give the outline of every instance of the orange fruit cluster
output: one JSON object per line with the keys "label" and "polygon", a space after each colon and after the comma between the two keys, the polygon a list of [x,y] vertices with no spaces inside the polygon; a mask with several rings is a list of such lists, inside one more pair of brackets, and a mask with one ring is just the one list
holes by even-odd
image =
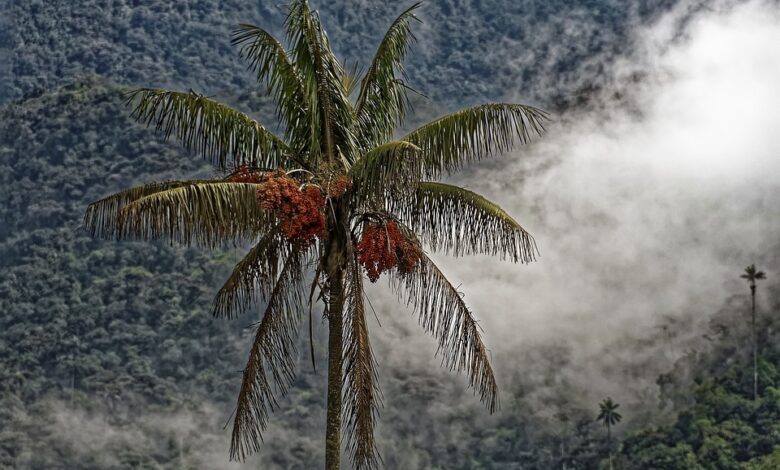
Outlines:
{"label": "orange fruit cluster", "polygon": [[338,198],[342,196],[350,189],[352,184],[351,180],[344,176],[335,179],[328,184],[328,196],[331,198]]}
{"label": "orange fruit cluster", "polygon": [[280,221],[282,233],[288,240],[308,244],[314,241],[315,237],[323,239],[327,237],[327,224],[324,212],[325,199],[320,190],[315,186],[307,186],[301,189],[296,181],[282,173],[277,172],[267,177],[258,191],[258,197],[261,207],[267,210],[273,211]]}
{"label": "orange fruit cluster", "polygon": [[412,271],[421,257],[416,245],[404,236],[395,222],[391,221],[384,224],[372,223],[365,224],[362,236],[357,246],[358,260],[365,269],[371,282],[376,282],[382,273],[396,267],[404,274]]}

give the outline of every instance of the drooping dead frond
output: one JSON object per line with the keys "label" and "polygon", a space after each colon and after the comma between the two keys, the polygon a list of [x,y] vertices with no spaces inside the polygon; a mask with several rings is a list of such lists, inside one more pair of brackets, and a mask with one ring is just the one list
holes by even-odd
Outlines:
{"label": "drooping dead frond", "polygon": [[422,175],[423,161],[420,149],[413,144],[402,141],[392,141],[379,146],[369,151],[353,165],[348,174],[353,186],[352,193],[358,206],[370,203],[381,206],[385,198],[396,199],[412,195]]}
{"label": "drooping dead frond", "polygon": [[532,236],[505,211],[495,204],[474,192],[452,185],[433,182],[421,182],[408,200],[388,198],[389,211],[395,214],[411,228],[430,249],[456,255],[487,254],[500,256],[516,262],[529,262],[534,260],[537,250]]}
{"label": "drooping dead frond", "polygon": [[358,124],[358,134],[360,142],[367,147],[379,145],[392,136],[394,127],[402,122],[406,113],[407,97],[406,76],[402,62],[415,38],[411,31],[411,21],[417,19],[413,12],[422,4],[418,2],[403,12],[392,24],[386,33],[378,48],[371,65],[361,83],[361,89],[355,107]]}
{"label": "drooping dead frond", "polygon": [[85,212],[84,225],[92,237],[113,238],[117,236],[117,224],[120,211],[131,202],[152,194],[167,190],[190,185],[214,182],[207,180],[188,180],[184,181],[175,181],[155,182],[127,189],[103,198],[90,204]]}
{"label": "drooping dead frond", "polygon": [[349,261],[346,290],[347,294],[346,314],[344,325],[344,355],[343,420],[346,437],[346,449],[350,453],[354,467],[358,469],[372,469],[377,468],[379,456],[374,435],[374,430],[378,416],[378,409],[381,404],[381,393],[379,389],[375,361],[369,339],[365,313],[362,271],[354,254]]}
{"label": "drooping dead frond", "polygon": [[273,216],[262,209],[257,200],[257,184],[211,181],[185,185],[156,192],[135,200],[121,208],[118,215],[114,233],[117,238],[159,239],[164,238],[186,245],[194,243],[209,247],[217,246],[229,241],[246,240],[253,240],[262,235],[273,225]]}
{"label": "drooping dead frond", "polygon": [[271,294],[278,275],[280,261],[284,259],[289,252],[290,246],[277,230],[271,230],[256,244],[234,268],[230,276],[216,296],[214,302],[214,316],[230,318],[247,311],[257,300],[262,300],[267,302]]}
{"label": "drooping dead frond", "polygon": [[439,177],[443,172],[450,173],[459,169],[468,162],[479,160],[511,149],[516,141],[526,145],[534,135],[541,135],[544,131],[544,123],[548,118],[545,112],[534,107],[517,104],[491,103],[466,109],[443,117],[422,126],[401,139],[413,143],[422,149],[425,156],[425,168],[427,177]]}
{"label": "drooping dead frond", "polygon": [[309,149],[313,157],[317,159],[320,148],[324,148],[326,160],[331,164],[341,163],[348,167],[354,160],[355,140],[353,132],[354,112],[343,84],[342,78],[344,74],[341,64],[335,57],[332,51],[326,34],[319,20],[319,16],[311,11],[306,0],[294,0],[289,4],[286,25],[294,62],[299,72],[312,112],[310,116],[310,141]]}
{"label": "drooping dead frond", "polygon": [[166,140],[173,135],[187,148],[200,153],[221,169],[231,166],[247,165],[258,167],[275,168],[289,166],[291,151],[287,144],[257,122],[245,114],[194,92],[187,93],[145,88],[133,91],[128,96],[128,103],[136,102],[132,115],[137,120],[162,132]]}
{"label": "drooping dead frond", "polygon": [[438,340],[438,354],[442,354],[442,364],[451,370],[466,373],[470,385],[480,397],[491,414],[498,407],[498,389],[488,355],[487,349],[482,341],[478,324],[459,293],[438,268],[425,254],[421,253],[420,261],[411,272],[404,274],[397,273],[393,283],[394,287],[399,293],[418,313],[421,326]]}
{"label": "drooping dead frond", "polygon": [[305,149],[309,138],[304,125],[309,119],[308,113],[309,107],[308,99],[302,82],[295,67],[291,62],[283,46],[268,32],[253,25],[241,24],[233,31],[232,44],[241,46],[240,55],[250,61],[250,68],[256,72],[258,81],[265,81],[271,94],[276,102],[277,115],[285,124],[285,138],[296,151],[301,151]]}
{"label": "drooping dead frond", "polygon": [[244,460],[246,456],[259,450],[269,414],[277,407],[276,392],[284,395],[294,379],[295,336],[303,309],[304,293],[303,279],[307,253],[295,248],[286,260],[268,300],[264,314],[257,327],[246,367],[244,371],[234,419],[230,450],[231,460]]}

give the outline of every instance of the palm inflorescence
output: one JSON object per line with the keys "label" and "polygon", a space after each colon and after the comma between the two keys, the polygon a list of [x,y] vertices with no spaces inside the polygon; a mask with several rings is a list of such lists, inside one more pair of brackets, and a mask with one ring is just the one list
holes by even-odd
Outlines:
{"label": "palm inflorescence", "polygon": [[157,182],[123,191],[90,204],[84,222],[91,234],[108,238],[164,239],[214,248],[229,242],[253,245],[215,297],[214,315],[229,318],[264,304],[243,375],[233,424],[231,458],[242,459],[259,448],[269,413],[292,382],[296,331],[311,303],[322,300],[329,328],[327,456],[329,468],[337,468],[341,431],[346,435],[346,446],[357,468],[375,468],[379,460],[374,431],[380,399],[366,317],[364,282],[386,275],[402,300],[414,308],[424,329],[435,337],[446,366],[463,373],[491,412],[498,406],[497,386],[477,322],[457,291],[427,255],[424,249],[457,255],[486,253],[519,262],[532,261],[536,249],[532,238],[506,211],[472,191],[436,181],[471,162],[500,153],[543,132],[546,113],[529,105],[489,103],[446,115],[396,139],[395,128],[402,125],[408,107],[407,78],[402,62],[414,38],[411,30],[418,4],[404,11],[391,25],[361,78],[335,58],[318,16],[304,0],[294,0],[288,5],[286,46],[258,26],[239,25],[232,40],[276,102],[277,117],[284,132],[278,136],[251,117],[194,92],[139,89],[128,95],[135,118],[210,159],[221,172],[216,179]]}

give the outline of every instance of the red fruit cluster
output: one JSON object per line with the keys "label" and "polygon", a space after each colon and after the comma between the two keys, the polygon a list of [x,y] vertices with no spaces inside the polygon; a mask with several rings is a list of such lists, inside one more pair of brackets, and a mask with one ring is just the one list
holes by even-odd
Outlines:
{"label": "red fruit cluster", "polygon": [[327,236],[327,223],[324,213],[325,199],[320,190],[314,186],[307,186],[301,191],[297,182],[283,173],[277,173],[267,177],[258,191],[258,197],[261,207],[274,212],[280,221],[282,233],[290,241],[295,241],[307,244],[312,242],[316,236],[323,239]]}
{"label": "red fruit cluster", "polygon": [[264,178],[265,174],[264,172],[251,169],[246,165],[242,165],[237,167],[234,172],[227,177],[228,181],[240,183],[258,183]]}
{"label": "red fruit cluster", "polygon": [[365,269],[371,282],[376,282],[382,273],[391,269],[396,266],[402,274],[408,273],[413,270],[420,258],[420,254],[416,245],[401,233],[396,223],[392,221],[384,224],[369,223],[365,224],[362,236],[357,246],[358,260]]}
{"label": "red fruit cluster", "polygon": [[342,196],[350,189],[352,184],[351,180],[346,177],[342,176],[335,179],[329,182],[328,187],[328,197],[336,199]]}

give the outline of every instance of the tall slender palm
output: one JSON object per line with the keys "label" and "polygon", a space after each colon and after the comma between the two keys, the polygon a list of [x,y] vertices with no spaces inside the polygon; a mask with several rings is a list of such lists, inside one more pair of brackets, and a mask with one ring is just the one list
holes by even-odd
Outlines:
{"label": "tall slender palm", "polygon": [[600,421],[607,428],[607,440],[609,456],[609,466],[611,470],[613,467],[613,461],[611,439],[611,427],[618,423],[622,420],[622,415],[615,410],[621,406],[609,397],[599,403],[600,410],[596,420]]}
{"label": "tall slender palm", "polygon": [[[436,338],[446,366],[465,375],[491,413],[498,407],[498,389],[478,324],[456,289],[421,248],[456,255],[487,253],[518,262],[533,261],[536,250],[532,237],[505,211],[472,191],[433,180],[456,171],[469,162],[500,153],[543,133],[546,114],[537,108],[516,104],[485,104],[446,115],[393,141],[394,128],[403,122],[407,106],[407,78],[402,62],[414,38],[411,29],[419,3],[404,11],[390,26],[362,79],[336,60],[318,15],[305,0],[291,0],[286,21],[286,47],[265,30],[252,25],[239,25],[232,39],[275,100],[283,134],[279,137],[250,117],[199,94],[140,88],[129,96],[134,117],[211,159],[223,176],[210,180],[157,182],[126,190],[90,204],[84,222],[93,235],[111,238],[170,239],[177,242],[213,247],[223,243],[250,242],[254,244],[215,297],[214,315],[231,318],[261,301],[266,305],[258,322],[237,400],[230,448],[230,458],[241,460],[259,448],[269,413],[293,380],[295,332],[312,299],[323,301],[329,328],[326,442],[326,469],[339,469],[342,427],[353,464],[358,468],[376,468],[379,458],[373,433],[380,400],[364,305],[364,274],[374,281],[385,271],[401,299],[416,310],[423,328]],[[313,271],[313,280],[307,288],[304,279]]]}
{"label": "tall slender palm", "polygon": [[752,309],[752,337],[753,359],[753,399],[756,400],[758,393],[758,382],[757,361],[758,349],[757,342],[756,319],[755,299],[756,287],[756,281],[766,279],[765,273],[761,271],[756,270],[755,264],[752,264],[744,269],[745,273],[740,276],[741,278],[746,279],[749,285],[751,293]]}

